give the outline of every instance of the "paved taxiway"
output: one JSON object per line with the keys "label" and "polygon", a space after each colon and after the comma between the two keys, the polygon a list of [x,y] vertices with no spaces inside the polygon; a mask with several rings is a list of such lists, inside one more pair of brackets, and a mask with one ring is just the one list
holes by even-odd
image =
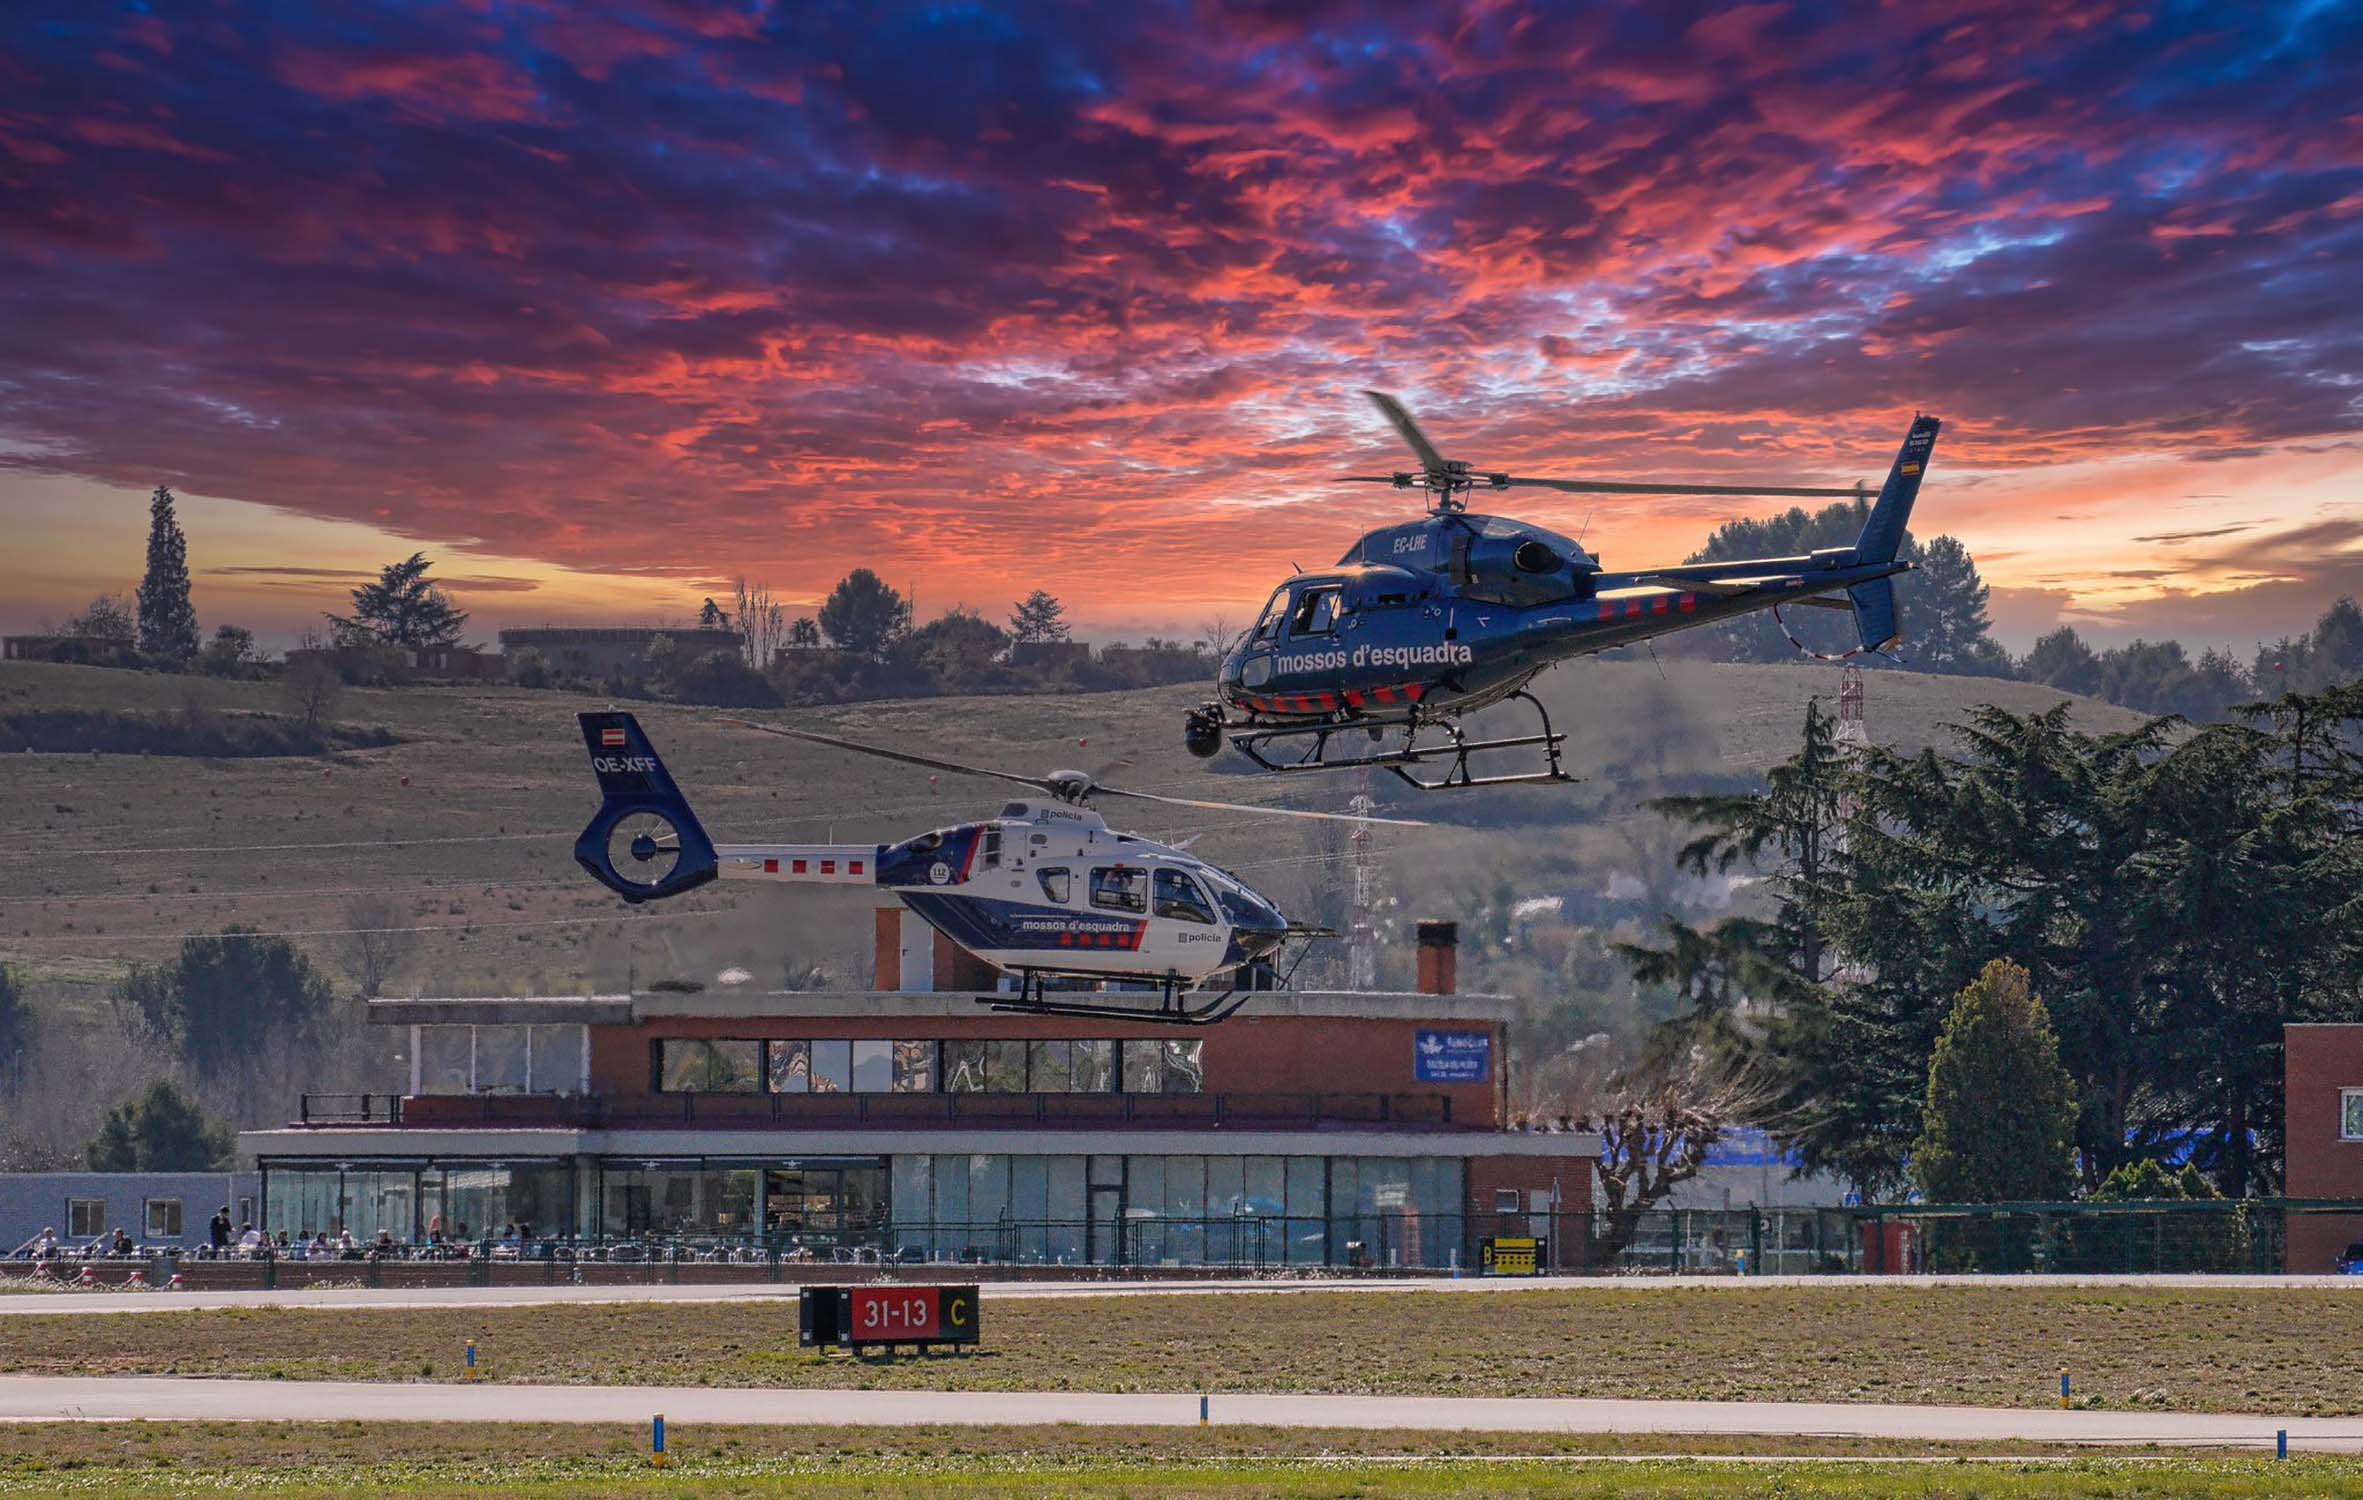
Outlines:
{"label": "paved taxiway", "polygon": [[[313,1420],[643,1423],[660,1412],[674,1428],[721,1424],[1194,1426],[1200,1414],[1197,1395],[423,1384],[0,1376],[0,1421],[111,1420]],[[2270,1447],[2283,1429],[2295,1447],[2311,1451],[2363,1451],[2363,1420],[2179,1413],[1793,1403],[1390,1397],[1351,1395],[1215,1395],[1209,1413],[1220,1425],[1453,1432],[1462,1431],[1896,1439],[1916,1441]]]}
{"label": "paved taxiway", "polygon": [[[1686,1277],[1414,1278],[1306,1280],[987,1282],[985,1296],[994,1301],[1052,1298],[1224,1294],[1296,1294],[1318,1292],[1440,1292],[1478,1294],[1547,1290],[1615,1291],[1744,1290],[1791,1286],[1833,1291],[1878,1286],[1977,1286],[2014,1288],[2329,1289],[2363,1293],[2363,1276],[2057,1276],[1926,1276],[1890,1279],[1843,1276],[1787,1277]],[[794,1283],[540,1285],[371,1288],[356,1286],[248,1290],[150,1291],[60,1290],[0,1292],[0,1316],[176,1311],[263,1307],[364,1309],[495,1308],[575,1304],[757,1302],[795,1299]],[[957,1281],[959,1267],[943,1267],[943,1280]]]}

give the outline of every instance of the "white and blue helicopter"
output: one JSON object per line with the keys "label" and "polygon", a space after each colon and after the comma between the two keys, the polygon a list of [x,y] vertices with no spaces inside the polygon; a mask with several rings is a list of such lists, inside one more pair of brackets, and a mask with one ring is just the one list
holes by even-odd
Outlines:
{"label": "white and blue helicopter", "polygon": [[[1103,786],[1086,772],[1063,770],[1035,777],[943,760],[790,727],[729,720],[748,728],[936,770],[1018,783],[1035,795],[1008,802],[995,817],[938,829],[892,844],[712,843],[632,714],[608,710],[577,715],[604,801],[575,844],[575,858],[595,878],[632,904],[676,896],[717,879],[884,888],[958,946],[1022,981],[1017,994],[984,997],[996,1009],[1092,1018],[1206,1024],[1224,1019],[1276,977],[1275,964],[1287,943],[1333,934],[1289,921],[1271,900],[1187,850],[1113,830],[1084,803],[1098,795],[1194,808],[1310,819],[1421,826],[1410,820],[1216,802]],[[1088,1000],[1048,986],[1056,978],[1155,984],[1153,1003],[1131,1004],[1101,993]],[[1200,986],[1227,975],[1227,988],[1209,992]]]}

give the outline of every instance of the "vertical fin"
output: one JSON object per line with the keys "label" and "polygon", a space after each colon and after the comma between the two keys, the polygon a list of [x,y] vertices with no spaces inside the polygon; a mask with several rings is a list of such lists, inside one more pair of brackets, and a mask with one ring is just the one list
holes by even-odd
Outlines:
{"label": "vertical fin", "polygon": [[1857,562],[1888,562],[1897,556],[1933,445],[1942,423],[1937,417],[1925,414],[1916,416],[1853,548]]}

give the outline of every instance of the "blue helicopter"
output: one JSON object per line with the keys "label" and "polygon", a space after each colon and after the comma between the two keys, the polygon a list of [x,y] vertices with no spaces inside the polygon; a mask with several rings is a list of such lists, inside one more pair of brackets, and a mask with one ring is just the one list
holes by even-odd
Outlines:
{"label": "blue helicopter", "polygon": [[[661,900],[718,880],[867,887],[885,890],[958,946],[1022,981],[1018,992],[984,997],[994,1008],[1031,1014],[1202,1025],[1225,1019],[1256,992],[1286,982],[1274,966],[1286,945],[1335,934],[1288,920],[1271,900],[1187,849],[1112,830],[1086,803],[1094,795],[1199,809],[1329,821],[1425,826],[1414,820],[1218,802],[1112,787],[1079,770],[1029,776],[854,741],[799,728],[726,718],[742,727],[939,771],[1015,783],[1027,792],[997,814],[888,844],[716,843],[709,838],[632,713],[601,710],[577,715],[603,802],[573,848],[581,867],[630,904]],[[1050,987],[1053,980],[1152,984],[1155,999],[1083,998]]]}
{"label": "blue helicopter", "polygon": [[[1941,421],[1917,414],[1853,545],[1804,555],[1610,572],[1576,541],[1536,525],[1468,511],[1471,492],[1526,487],[1573,493],[1870,498],[1864,489],[1523,478],[1445,458],[1394,396],[1364,392],[1418,457],[1421,469],[1345,480],[1424,489],[1432,499],[1426,518],[1368,532],[1329,571],[1295,576],[1275,591],[1252,629],[1227,654],[1216,679],[1219,696],[1185,715],[1184,745],[1201,759],[1218,755],[1226,738],[1265,771],[1289,773],[1383,767],[1420,790],[1573,779],[1561,766],[1564,735],[1526,685],[1550,665],[1759,610],[1795,605],[1851,611],[1863,651],[1886,652],[1900,641],[1892,578],[1915,567],[1897,556]],[[1533,732],[1472,740],[1461,721],[1479,708],[1524,701],[1541,721]],[[1514,749],[1541,752],[1537,769],[1478,776],[1471,757]]]}

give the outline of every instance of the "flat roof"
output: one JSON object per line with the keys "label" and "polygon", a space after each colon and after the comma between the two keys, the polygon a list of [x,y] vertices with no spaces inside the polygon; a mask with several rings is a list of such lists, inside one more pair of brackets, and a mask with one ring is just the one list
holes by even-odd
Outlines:
{"label": "flat roof", "polygon": [[[896,991],[844,990],[799,992],[722,988],[687,993],[672,991],[550,996],[374,998],[368,1002],[367,1019],[374,1024],[629,1024],[663,1018],[738,1019],[794,1019],[912,1017],[974,1017],[985,1013],[983,1002],[1005,997],[990,991]],[[1517,1009],[1513,997],[1493,994],[1274,990],[1255,994],[1236,1018],[1321,1017],[1434,1021],[1440,1023],[1510,1020]],[[1135,992],[1106,994],[1105,998],[1122,1003]],[[1075,998],[1090,998],[1094,992],[1076,991]]]}
{"label": "flat roof", "polygon": [[1438,1156],[1598,1157],[1598,1134],[1437,1129],[1054,1129],[769,1129],[687,1128],[574,1129],[520,1126],[516,1127],[358,1127],[282,1128],[242,1131],[236,1148],[240,1160],[301,1158],[334,1161],[519,1158],[594,1155],[660,1160],[698,1157],[738,1159],[980,1153],[1026,1155],[1276,1155],[1374,1157]]}

